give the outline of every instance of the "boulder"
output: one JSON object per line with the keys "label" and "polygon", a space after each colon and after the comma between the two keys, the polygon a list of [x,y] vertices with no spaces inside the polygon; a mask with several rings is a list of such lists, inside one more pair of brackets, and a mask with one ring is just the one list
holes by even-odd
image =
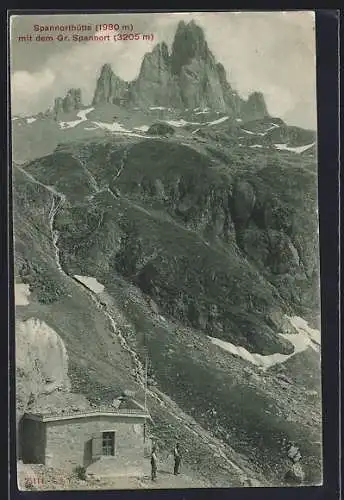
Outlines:
{"label": "boulder", "polygon": [[304,480],[305,475],[302,467],[299,463],[295,463],[288,469],[285,475],[285,481],[290,484],[301,484]]}

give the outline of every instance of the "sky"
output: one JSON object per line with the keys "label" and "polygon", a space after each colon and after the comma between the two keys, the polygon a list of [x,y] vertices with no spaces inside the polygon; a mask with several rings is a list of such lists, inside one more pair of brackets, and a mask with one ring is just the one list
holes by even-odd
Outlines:
{"label": "sky", "polygon": [[[105,63],[110,63],[115,73],[128,82],[138,75],[143,55],[152,50],[155,44],[164,41],[171,47],[177,25],[180,20],[189,21],[193,20],[203,28],[209,47],[218,61],[224,65],[229,83],[245,99],[252,91],[260,91],[264,94],[269,114],[283,118],[287,123],[316,130],[316,84],[315,17],[312,11],[284,12],[248,12],[136,13],[68,14],[62,15],[24,15],[11,17],[11,54],[10,58],[11,76],[11,99],[13,114],[30,115],[45,110],[52,106],[55,97],[63,96],[70,87],[81,87],[84,105],[91,101],[101,66]],[[34,25],[87,24],[133,24],[133,33],[154,34],[154,41],[139,40],[116,42],[87,42],[35,41]],[[32,34],[32,42],[19,41],[18,37]],[[64,32],[42,32],[55,35]],[[85,33],[93,34],[93,30]]]}

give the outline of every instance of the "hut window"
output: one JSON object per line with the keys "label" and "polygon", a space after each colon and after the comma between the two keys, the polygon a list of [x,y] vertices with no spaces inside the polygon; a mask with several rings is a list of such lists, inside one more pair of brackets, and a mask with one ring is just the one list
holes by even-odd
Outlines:
{"label": "hut window", "polygon": [[107,456],[114,456],[115,446],[115,433],[113,432],[103,432],[102,435],[102,455]]}

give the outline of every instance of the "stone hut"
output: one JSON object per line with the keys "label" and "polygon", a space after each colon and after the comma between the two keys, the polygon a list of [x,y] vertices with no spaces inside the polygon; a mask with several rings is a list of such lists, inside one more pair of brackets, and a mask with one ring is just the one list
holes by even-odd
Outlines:
{"label": "stone hut", "polygon": [[145,456],[150,445],[146,427],[151,418],[147,410],[132,399],[128,406],[125,398],[119,398],[120,403],[107,408],[101,408],[79,411],[62,411],[58,413],[26,413],[22,419],[20,435],[19,436],[23,463],[38,463],[53,467],[70,471],[79,466],[83,466],[88,470],[95,469],[98,473],[102,471],[112,475],[137,475],[144,471]]}

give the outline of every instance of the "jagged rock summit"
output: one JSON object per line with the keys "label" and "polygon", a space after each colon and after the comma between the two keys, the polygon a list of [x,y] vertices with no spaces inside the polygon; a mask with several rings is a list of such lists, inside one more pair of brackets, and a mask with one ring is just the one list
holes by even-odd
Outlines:
{"label": "jagged rock summit", "polygon": [[97,81],[96,88],[93,99],[92,105],[95,105],[105,103],[110,103],[121,104],[121,101],[125,96],[128,90],[128,83],[123,80],[114,74],[110,64],[105,64],[102,68],[99,77]]}
{"label": "jagged rock summit", "polygon": [[165,42],[157,44],[151,52],[145,54],[138,77],[133,82],[126,82],[116,75],[109,64],[105,64],[102,68],[97,82],[92,105],[111,103],[139,107],[143,109],[152,106],[160,106],[168,108],[183,109],[208,108],[227,113],[236,118],[257,119],[269,116],[263,95],[257,91],[251,94],[247,101],[243,100],[227,81],[226,72],[222,64],[216,61],[215,57],[209,48],[203,30],[193,21],[186,23],[182,20],[178,25],[170,52]]}

